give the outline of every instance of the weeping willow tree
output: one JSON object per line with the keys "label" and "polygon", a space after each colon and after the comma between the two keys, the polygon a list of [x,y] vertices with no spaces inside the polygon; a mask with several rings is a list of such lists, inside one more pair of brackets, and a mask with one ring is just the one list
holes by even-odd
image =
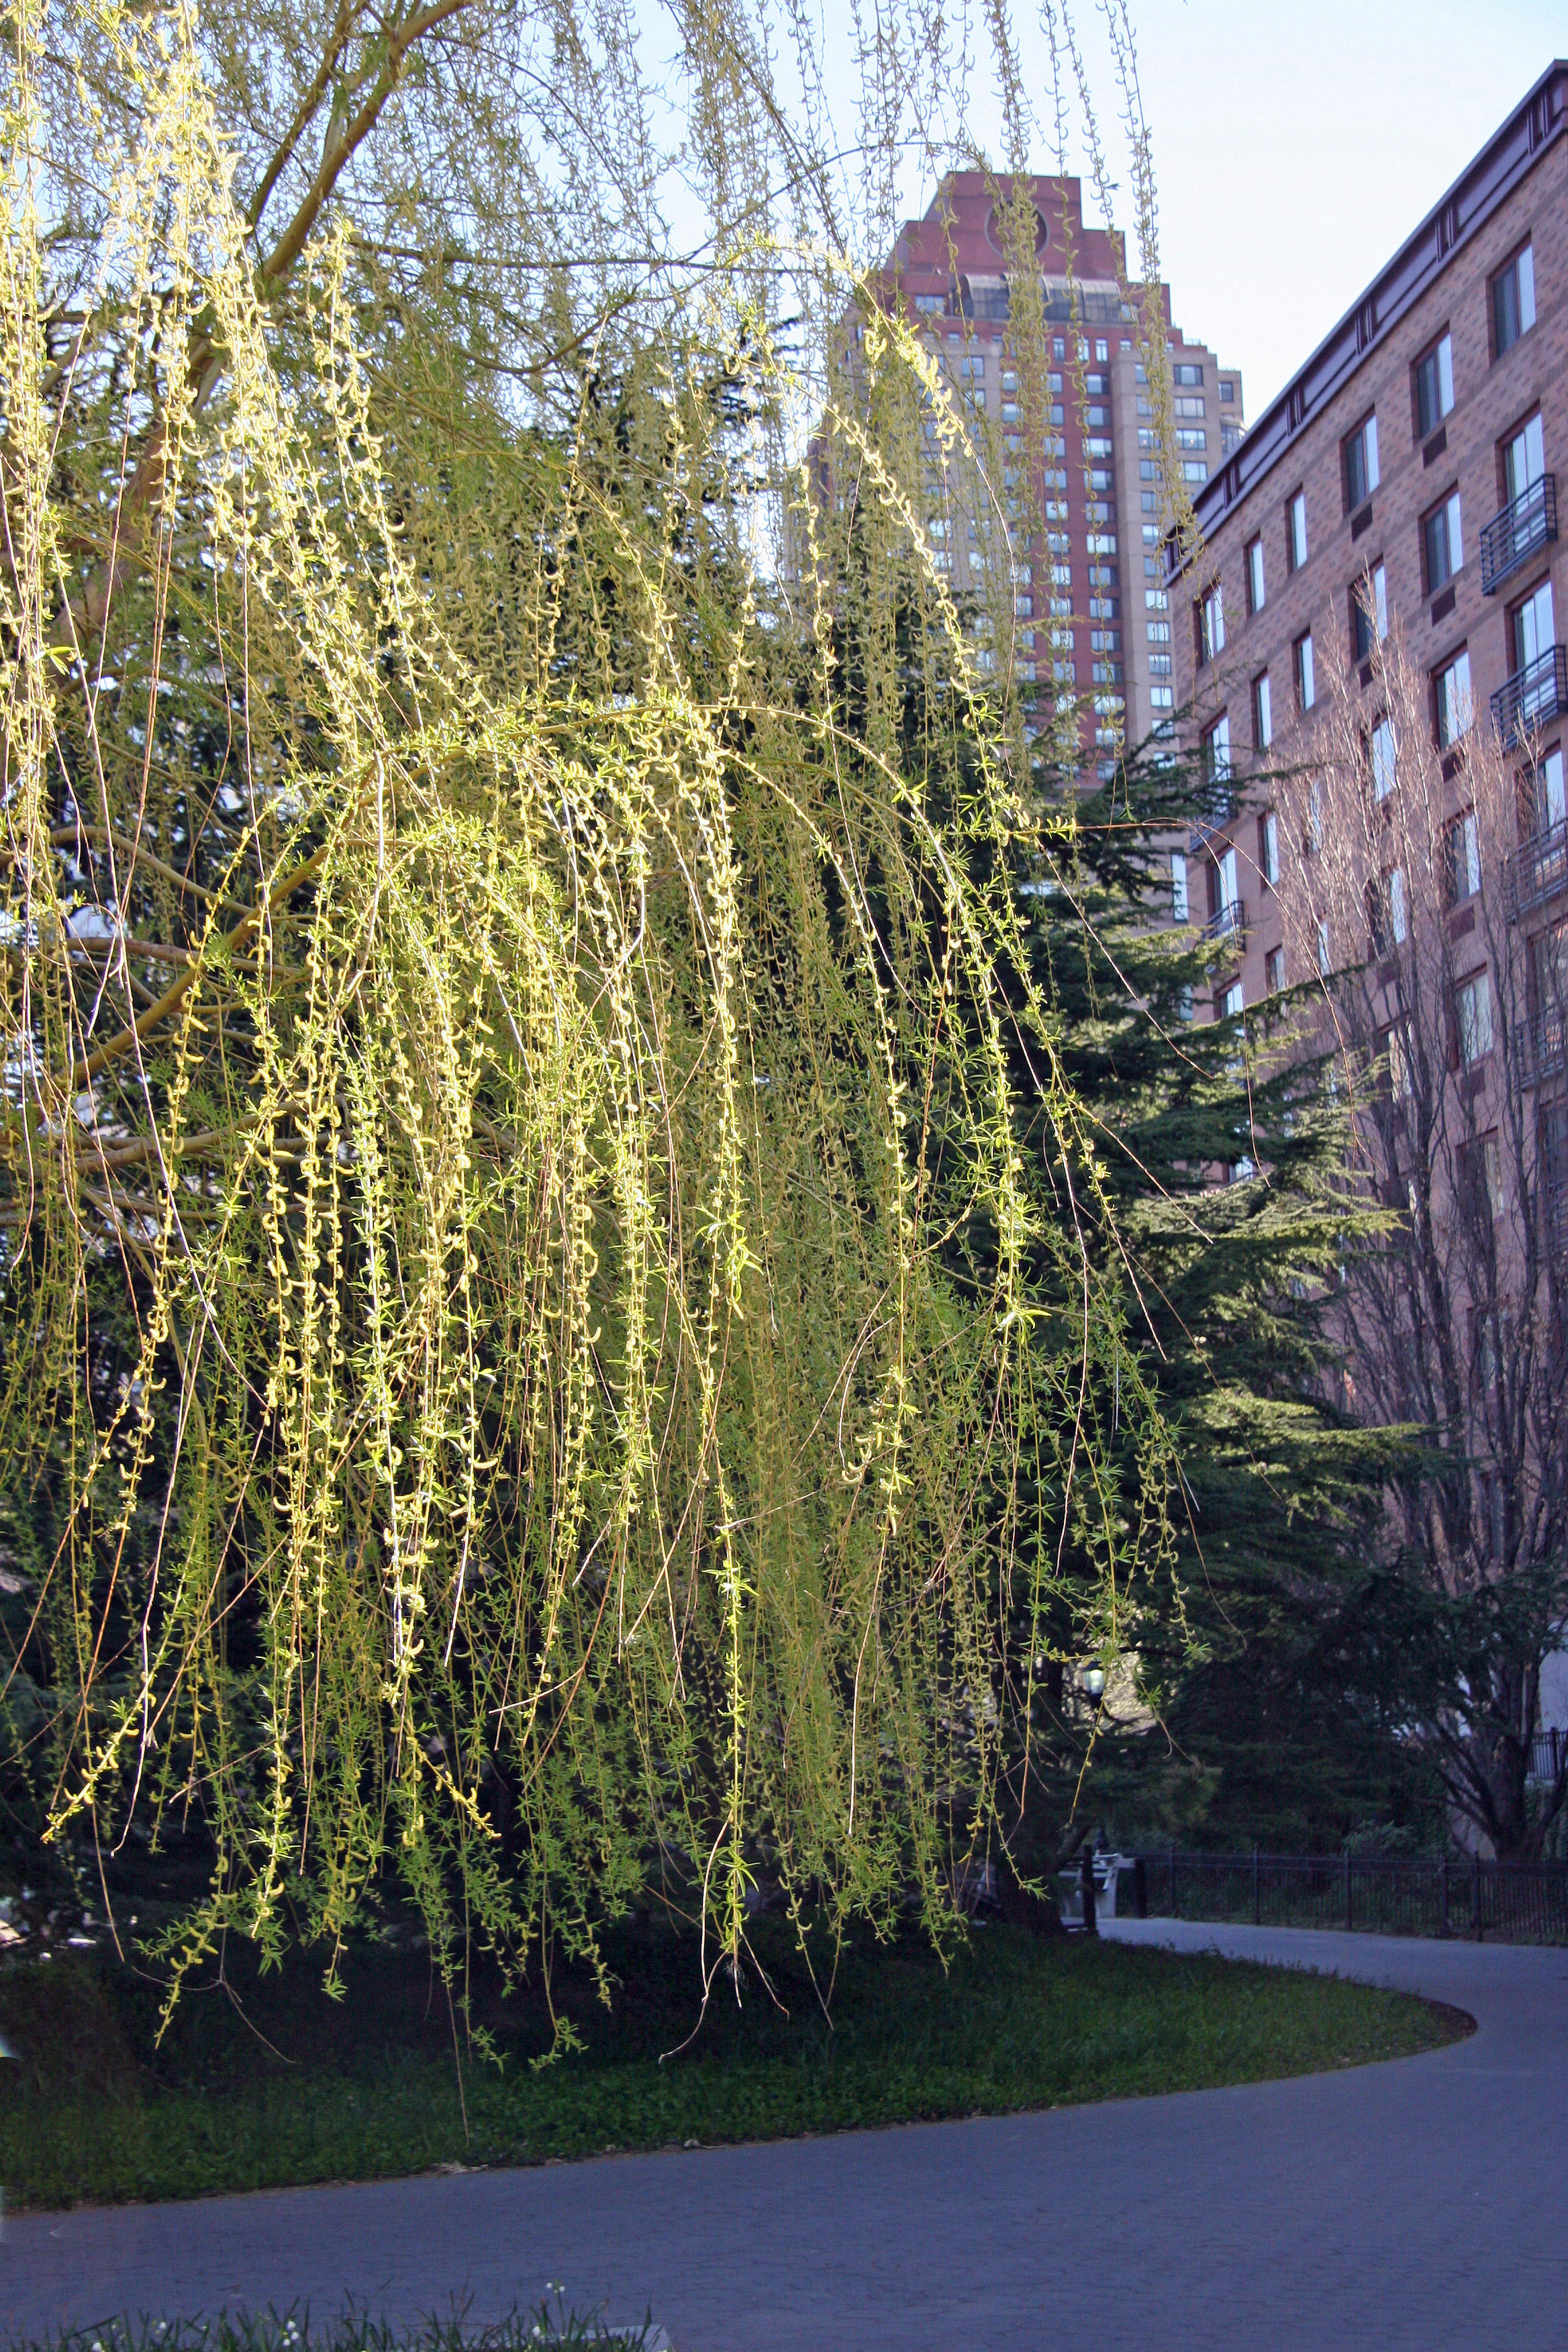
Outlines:
{"label": "weeping willow tree", "polygon": [[[214,18],[102,3],[16,12],[5,110],[4,467],[0,1435],[5,1546],[4,1724],[11,1818],[104,1870],[132,1839],[193,1843],[205,1885],[166,1944],[177,1979],[232,1928],[275,1952],[292,1930],[333,1950],[392,1884],[416,1901],[443,1957],[469,1937],[514,1959],[548,1928],[580,1945],[662,1870],[681,1876],[718,1950],[735,1950],[758,1874],[834,1913],[885,1917],[913,1891],[940,1931],[964,1858],[996,1825],[1003,1629],[1038,1619],[1040,1672],[1060,1657],[1066,1551],[1074,1653],[1112,1649],[1131,1591],[1162,1572],[1169,1456],[1114,1260],[1083,1238],[1110,1223],[1092,1138],[1058,1060],[1059,1019],[1018,938],[1017,845],[1070,856],[1072,812],[1037,803],[1016,705],[980,677],[910,497],[921,420],[942,397],[917,341],[891,319],[869,340],[866,396],[832,421],[861,482],[853,534],[834,536],[786,450],[802,384],[757,207],[783,152],[836,229],[832,195],[769,93],[755,26],[687,26],[691,118],[716,242],[675,284],[646,102],[616,20],[444,5],[309,28],[284,9]],[[866,298],[796,245],[792,284],[809,319]],[[1138,1506],[1110,1460],[1141,1430]]]}

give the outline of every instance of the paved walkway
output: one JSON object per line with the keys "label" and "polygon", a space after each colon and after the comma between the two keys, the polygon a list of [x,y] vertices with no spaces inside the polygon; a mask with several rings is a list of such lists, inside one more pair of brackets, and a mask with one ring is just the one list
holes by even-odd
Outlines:
{"label": "paved walkway", "polygon": [[1330,2076],[996,2119],[703,2152],[13,2220],[0,2243],[0,2336],[131,2310],[173,2313],[301,2300],[328,2312],[349,2293],[395,2317],[439,2307],[466,2289],[478,2318],[561,2280],[580,2307],[603,2299],[617,2319],[653,2310],[679,2352],[1003,2352],[1003,2347],[1138,2347],[1138,2352],[1542,2352],[1568,2346],[1568,1952],[1152,1922],[1121,1924],[1123,1936],[1303,1964],[1431,1993],[1476,2015],[1479,2033],[1438,2053]]}

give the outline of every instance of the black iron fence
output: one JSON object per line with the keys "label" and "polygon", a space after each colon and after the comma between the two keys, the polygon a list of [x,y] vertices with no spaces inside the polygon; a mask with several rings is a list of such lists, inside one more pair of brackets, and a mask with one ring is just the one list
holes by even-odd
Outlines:
{"label": "black iron fence", "polygon": [[1362,1930],[1391,1934],[1463,1937],[1536,1943],[1568,1943],[1568,1863],[1500,1864],[1468,1859],[1417,1860],[1365,1855],[1289,1856],[1260,1852],[1223,1853],[1154,1847],[1138,1853],[1138,1888],[1149,1915],[1205,1921]]}

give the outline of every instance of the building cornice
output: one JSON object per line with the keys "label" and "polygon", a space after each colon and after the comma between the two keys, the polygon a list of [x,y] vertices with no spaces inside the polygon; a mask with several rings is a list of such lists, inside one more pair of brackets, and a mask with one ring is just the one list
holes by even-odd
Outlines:
{"label": "building cornice", "polygon": [[[1231,511],[1287,457],[1310,425],[1472,239],[1505,204],[1568,125],[1568,62],[1556,59],[1246,435],[1237,448],[1193,497],[1201,543],[1210,541]],[[1173,538],[1165,548],[1169,576],[1177,579],[1193,559],[1180,553]]]}

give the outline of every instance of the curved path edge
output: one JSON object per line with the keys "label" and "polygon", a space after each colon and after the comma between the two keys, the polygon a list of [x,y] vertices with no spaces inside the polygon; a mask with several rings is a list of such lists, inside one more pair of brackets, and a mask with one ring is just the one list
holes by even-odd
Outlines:
{"label": "curved path edge", "polygon": [[1043,2113],[575,2165],[14,2218],[0,2239],[0,2339],[143,2311],[168,2315],[306,2303],[319,2314],[354,2302],[400,2320],[467,2300],[476,2321],[536,2299],[549,2278],[620,2323],[651,2311],[679,2352],[922,2351],[1089,2345],[1149,2352],[1337,2352],[1355,2342],[1416,2351],[1568,2352],[1568,2259],[1563,2226],[1563,2119],[1568,2114],[1568,1951],[1148,1920],[1115,1924],[1118,1937],[1330,1971],[1440,1999],[1477,2019],[1474,2036],[1424,2056],[1338,2074]]}

